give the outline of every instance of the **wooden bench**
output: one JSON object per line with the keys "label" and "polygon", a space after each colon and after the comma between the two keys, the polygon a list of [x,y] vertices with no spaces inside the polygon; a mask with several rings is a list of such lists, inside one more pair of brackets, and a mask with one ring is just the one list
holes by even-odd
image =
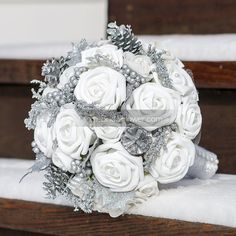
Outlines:
{"label": "wooden bench", "polygon": [[[28,202],[16,200],[0,199],[0,235],[112,235],[227,235],[236,235],[236,229],[227,227],[165,219],[161,219],[133,216],[126,216],[113,219],[105,214],[94,213],[90,215],[81,213],[75,214],[71,208],[46,204]],[[217,0],[186,0],[182,1],[170,0],[166,1],[162,0],[109,0],[109,19],[124,23],[132,24],[135,32],[139,34],[194,33],[235,33],[236,25],[235,15],[236,7],[236,2],[232,0],[221,1]],[[195,81],[200,93],[200,104],[203,116],[203,127],[201,145],[217,153],[220,160],[219,172],[231,174],[236,174],[236,70],[236,62],[193,62],[189,61],[183,63],[194,72]],[[0,62],[0,156],[12,158],[25,158],[30,159],[34,158],[31,150],[30,143],[33,139],[32,132],[28,132],[24,127],[23,121],[26,116],[32,102],[29,81],[33,79],[40,79],[40,69],[43,61],[37,60],[1,60]]]}

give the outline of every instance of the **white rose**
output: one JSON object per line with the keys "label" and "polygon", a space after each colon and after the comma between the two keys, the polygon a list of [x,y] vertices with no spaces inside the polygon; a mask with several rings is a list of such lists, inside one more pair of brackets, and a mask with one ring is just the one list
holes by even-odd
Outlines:
{"label": "white rose", "polygon": [[74,108],[74,104],[67,104],[62,106],[58,115],[55,122],[55,132],[58,144],[58,146],[62,152],[66,154],[71,156],[71,158],[80,159],[80,155],[83,155],[87,154],[89,147],[93,140],[93,133],[86,125],[85,120],[81,119]]}
{"label": "white rose", "polygon": [[146,200],[149,196],[150,197],[159,193],[158,189],[158,185],[156,180],[150,175],[148,174],[147,176],[146,174],[143,180],[144,181],[141,181],[136,189],[136,195],[141,196],[143,196]]}
{"label": "white rose", "polygon": [[120,140],[122,134],[125,129],[125,126],[120,123],[118,123],[112,122],[112,125],[111,122],[112,121],[104,121],[104,122],[96,124],[95,125],[93,128],[94,131],[98,138],[102,139],[104,143],[108,142],[112,142],[114,143]]}
{"label": "white rose", "polygon": [[117,143],[111,143],[103,144],[97,147],[93,153],[90,159],[94,175],[101,185],[110,188],[111,191],[116,192],[121,192],[132,191],[138,186],[139,182],[143,180],[144,176],[144,172],[143,168],[142,157],[138,156],[133,156],[128,153],[119,142]]}
{"label": "white rose", "polygon": [[188,139],[177,133],[173,133],[169,140],[167,144],[166,149],[162,149],[160,156],[157,157],[155,161],[152,165],[150,169],[150,174],[159,182],[164,184],[178,181],[182,179],[187,173],[189,167],[193,165],[195,156],[195,148],[193,143]]}
{"label": "white rose", "polygon": [[56,86],[60,89],[62,89],[65,85],[65,84],[69,83],[71,78],[75,75],[75,68],[77,68],[77,66],[72,66],[68,68],[62,73],[62,74],[59,79],[59,84]]}
{"label": "white rose", "polygon": [[127,203],[126,212],[130,213],[130,212],[133,208],[138,207],[138,205],[142,204],[146,201],[152,196],[157,195],[159,194],[158,185],[157,181],[149,174],[147,175],[145,175],[144,180],[140,182],[135,192],[134,198],[128,201]]}
{"label": "white rose", "polygon": [[54,165],[58,167],[64,171],[68,171],[73,173],[71,166],[71,163],[73,160],[69,155],[64,153],[65,152],[62,152],[60,148],[57,148],[53,154],[52,157],[52,161]]}
{"label": "white rose", "polygon": [[151,60],[148,56],[142,55],[134,55],[134,54],[129,52],[125,52],[124,55],[124,64],[127,64],[129,68],[130,68],[135,71],[139,74],[144,77],[148,77],[150,73],[152,68],[152,64]]}
{"label": "white rose", "polygon": [[182,103],[179,109],[177,116],[176,122],[178,126],[179,130],[179,132],[185,136],[190,139],[194,139],[199,133],[201,128],[202,122],[202,118],[200,108],[197,102],[197,101],[194,100],[190,98],[183,98]]}
{"label": "white rose", "polygon": [[174,56],[172,60],[167,60],[166,65],[169,75],[169,76],[172,81],[173,89],[174,89],[179,92],[182,96],[187,97],[189,96],[196,100],[199,100],[197,91],[193,81],[191,77],[186,71],[184,68],[184,64],[177,58],[175,57]]}
{"label": "white rose", "polygon": [[74,95],[78,100],[82,100],[90,104],[93,103],[105,109],[111,110],[116,109],[121,105],[126,98],[126,81],[124,76],[116,71],[108,67],[101,66],[83,73],[80,78],[76,87],[75,86]]}
{"label": "white rose", "polygon": [[45,156],[50,157],[51,157],[53,150],[53,141],[54,137],[53,132],[53,127],[48,128],[48,124],[50,117],[51,116],[47,113],[45,113],[37,117],[36,126],[34,132],[34,138],[35,142],[40,150],[44,153]]}
{"label": "white rose", "polygon": [[178,93],[171,89],[163,87],[155,83],[145,83],[133,91],[132,95],[128,100],[126,104],[126,108],[129,114],[129,117],[132,122],[144,128],[149,131],[154,130],[165,125],[169,125],[175,121],[177,114],[177,110],[181,102],[180,96]]}
{"label": "white rose", "polygon": [[87,65],[89,61],[88,59],[89,57],[93,57],[97,54],[105,56],[108,56],[110,60],[111,60],[114,62],[121,68],[123,64],[123,51],[115,46],[110,44],[106,44],[99,47],[93,47],[86,50],[82,51],[81,55],[82,57],[81,61],[82,65],[86,66]]}

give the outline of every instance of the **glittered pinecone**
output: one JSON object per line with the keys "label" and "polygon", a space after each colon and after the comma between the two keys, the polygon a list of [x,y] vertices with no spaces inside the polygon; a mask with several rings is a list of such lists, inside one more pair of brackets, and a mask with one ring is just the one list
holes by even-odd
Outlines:
{"label": "glittered pinecone", "polygon": [[139,53],[142,47],[141,43],[134,35],[130,26],[129,25],[125,26],[125,25],[118,26],[117,27],[116,22],[113,22],[108,24],[107,35],[108,33],[108,39],[110,39],[114,45],[115,45],[119,48],[123,49],[123,51],[127,51],[131,52],[135,54]]}
{"label": "glittered pinecone", "polygon": [[47,178],[47,182],[43,182],[44,188],[47,192],[47,195],[52,198],[55,198],[59,192],[60,195],[66,193],[67,184],[71,176],[72,175],[68,172],[66,172],[55,166],[56,165],[50,164],[47,169],[46,168],[47,172],[45,175],[46,180]]}

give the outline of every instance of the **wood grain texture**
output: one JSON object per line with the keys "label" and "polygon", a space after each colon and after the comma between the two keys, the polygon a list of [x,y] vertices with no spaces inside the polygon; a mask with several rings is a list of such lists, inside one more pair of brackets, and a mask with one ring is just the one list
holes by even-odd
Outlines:
{"label": "wood grain texture", "polygon": [[[185,66],[193,72],[196,84],[198,88],[234,88],[236,89],[236,62],[192,62],[184,62]],[[42,80],[41,73],[41,68],[44,62],[40,60],[0,60],[0,84],[14,84],[25,85],[29,84],[32,79]]]}
{"label": "wood grain texture", "polygon": [[189,68],[193,72],[195,84],[196,84],[197,88],[213,88],[232,89],[236,89],[236,62],[197,62],[199,61],[193,62],[189,62],[185,61],[184,63],[186,68]]}
{"label": "wood grain texture", "polygon": [[236,8],[236,1],[234,0],[191,0],[183,0],[179,1],[173,0],[146,0],[148,1],[140,0],[109,0],[109,21],[116,21],[120,24],[131,24],[136,34],[175,34],[173,33],[182,34],[184,33],[189,34],[204,34],[227,33],[236,33],[236,20],[235,16]]}
{"label": "wood grain texture", "polygon": [[232,228],[207,224],[193,223],[181,221],[147,217],[135,216],[124,216],[117,218],[110,218],[107,214],[95,213],[91,214],[75,213],[72,208],[47,204],[35,203],[16,200],[0,199],[0,227],[48,234],[66,236],[71,236],[86,235],[90,236],[99,235],[105,236],[106,235],[163,235],[236,235],[236,229]]}
{"label": "wood grain texture", "polygon": [[33,158],[30,143],[32,142],[33,138],[32,132],[28,131],[25,127],[24,123],[24,119],[28,116],[28,112],[33,101],[31,95],[30,86],[8,85],[1,85],[0,88],[0,156],[3,157],[31,158]]}
{"label": "wood grain texture", "polygon": [[43,64],[43,60],[14,60],[0,59],[0,84],[29,84],[31,80],[36,79],[42,79],[41,74],[41,68]]}
{"label": "wood grain texture", "polygon": [[3,236],[48,236],[48,235],[40,233],[29,232],[20,230],[16,230],[0,228],[0,235]]}
{"label": "wood grain texture", "polygon": [[216,153],[220,161],[219,166],[218,172],[225,173],[236,174],[236,109],[236,91],[200,90],[200,106],[203,118],[201,141],[200,144],[204,147]]}

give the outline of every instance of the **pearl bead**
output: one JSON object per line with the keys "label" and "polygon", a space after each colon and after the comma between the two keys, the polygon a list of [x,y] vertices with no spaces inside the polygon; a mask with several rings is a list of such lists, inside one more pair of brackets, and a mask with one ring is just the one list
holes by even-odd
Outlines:
{"label": "pearl bead", "polygon": [[130,69],[126,69],[125,73],[126,72],[128,74],[130,74],[131,70],[130,72]]}
{"label": "pearl bead", "polygon": [[52,93],[53,97],[55,97],[59,94],[57,93],[59,92],[55,91]]}
{"label": "pearl bead", "polygon": [[70,88],[73,88],[74,86],[74,85],[71,81],[69,84]]}
{"label": "pearl bead", "polygon": [[130,79],[130,83],[134,83],[136,81],[133,79],[134,78]]}
{"label": "pearl bead", "polygon": [[140,76],[137,76],[136,79],[136,81],[140,82],[141,78],[140,80]]}
{"label": "pearl bead", "polygon": [[75,87],[77,85],[78,81],[79,80],[75,79],[71,82]]}
{"label": "pearl bead", "polygon": [[145,78],[142,77],[141,79],[141,83],[145,83],[146,82]]}
{"label": "pearl bead", "polygon": [[55,98],[56,101],[59,101],[61,98],[58,94]]}
{"label": "pearl bead", "polygon": [[75,67],[74,70],[75,72],[79,71],[79,67]]}
{"label": "pearl bead", "polygon": [[125,69],[129,68],[128,67],[125,63],[122,68]]}
{"label": "pearl bead", "polygon": [[61,106],[65,104],[65,102],[62,98],[59,102],[59,106],[60,104]]}
{"label": "pearl bead", "polygon": [[81,73],[79,72],[81,71],[76,71],[75,74],[76,77],[79,77]]}
{"label": "pearl bead", "polygon": [[64,87],[66,90],[70,90],[70,87],[68,83],[67,84],[66,83]]}
{"label": "pearl bead", "polygon": [[84,68],[82,66],[80,69],[79,67],[79,72],[82,73],[84,72]]}
{"label": "pearl bead", "polygon": [[47,96],[48,99],[51,99],[52,97],[52,93],[48,93]]}
{"label": "pearl bead", "polygon": [[128,76],[126,79],[128,83],[129,82],[131,81],[131,77]]}
{"label": "pearl bead", "polygon": [[136,77],[136,73],[134,71],[130,73],[130,75],[133,79],[134,78]]}
{"label": "pearl bead", "polygon": [[34,141],[32,141],[31,146],[34,147],[36,146],[36,142]]}
{"label": "pearl bead", "polygon": [[136,81],[134,85],[136,88],[139,87],[140,84],[137,82]]}
{"label": "pearl bead", "polygon": [[63,92],[62,91],[58,91],[58,95],[61,96],[63,95]]}
{"label": "pearl bead", "polygon": [[40,150],[36,147],[34,147],[33,150],[34,153],[39,153]]}

